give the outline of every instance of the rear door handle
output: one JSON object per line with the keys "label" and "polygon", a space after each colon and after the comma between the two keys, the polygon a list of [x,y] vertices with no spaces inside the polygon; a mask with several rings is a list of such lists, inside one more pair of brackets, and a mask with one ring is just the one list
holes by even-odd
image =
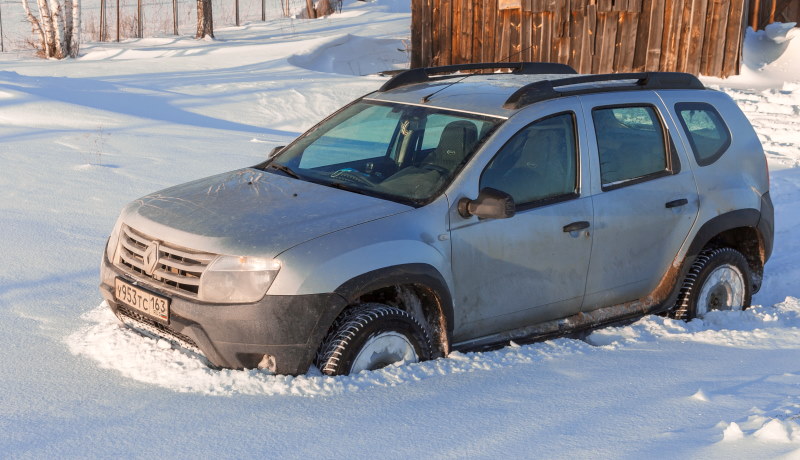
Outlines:
{"label": "rear door handle", "polygon": [[666,203],[665,206],[667,208],[673,208],[683,206],[688,204],[688,200],[686,198],[683,198],[675,200]]}
{"label": "rear door handle", "polygon": [[588,221],[577,221],[579,222],[574,222],[564,226],[563,229],[564,232],[572,232],[582,230],[588,228],[589,228],[590,224]]}

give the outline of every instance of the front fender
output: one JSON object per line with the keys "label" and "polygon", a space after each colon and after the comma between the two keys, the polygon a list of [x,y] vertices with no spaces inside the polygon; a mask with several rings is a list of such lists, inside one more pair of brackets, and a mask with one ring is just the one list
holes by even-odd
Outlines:
{"label": "front fender", "polygon": [[269,290],[269,295],[301,295],[309,293],[332,293],[350,280],[365,274],[386,268],[412,264],[423,264],[431,267],[440,274],[448,290],[452,292],[452,277],[450,267],[450,241],[446,223],[447,215],[447,200],[442,198],[424,207],[365,223],[322,236],[294,247],[278,255],[282,268]]}
{"label": "front fender", "polygon": [[[438,251],[427,244],[417,241],[406,240],[377,243],[359,247],[347,252],[339,254],[325,254],[331,256],[308,268],[304,273],[293,273],[292,280],[296,287],[292,295],[302,295],[308,293],[325,293],[336,292],[338,288],[356,277],[390,267],[417,264],[427,265],[441,273],[443,269],[444,256]],[[283,265],[290,265],[293,261],[280,257]],[[270,290],[270,294],[276,294],[282,286],[276,286]],[[329,248],[316,248],[315,252],[319,254]],[[289,283],[285,283],[287,288]]]}

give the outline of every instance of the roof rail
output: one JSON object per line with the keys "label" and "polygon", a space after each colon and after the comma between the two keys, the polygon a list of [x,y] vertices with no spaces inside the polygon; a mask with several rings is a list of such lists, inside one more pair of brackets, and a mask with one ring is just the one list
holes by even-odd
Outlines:
{"label": "roof rail", "polygon": [[[538,62],[505,62],[501,63],[485,63],[461,64],[433,67],[409,69],[395,75],[377,91],[383,92],[407,85],[426,82],[431,80],[431,75],[464,71],[508,68],[515,69],[512,73],[517,74],[578,74],[573,68],[565,64]],[[455,78],[459,75],[449,75],[436,78]]]}
{"label": "roof rail", "polygon": [[[589,75],[553,80],[547,80],[539,81],[523,86],[511,95],[502,106],[507,109],[518,109],[539,101],[571,95],[601,92],[636,90],[683,89],[706,89],[695,75],[679,72],[643,72],[641,73],[628,73]],[[625,80],[637,80],[633,86],[629,85],[590,87],[577,88],[572,90],[555,90],[560,87],[603,82],[622,81]]]}

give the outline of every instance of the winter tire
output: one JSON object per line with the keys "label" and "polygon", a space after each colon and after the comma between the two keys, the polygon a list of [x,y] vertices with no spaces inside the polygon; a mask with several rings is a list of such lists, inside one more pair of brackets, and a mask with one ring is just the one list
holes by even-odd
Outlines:
{"label": "winter tire", "polygon": [[344,375],[359,372],[363,370],[375,370],[397,362],[416,362],[430,359],[432,347],[430,338],[425,329],[414,316],[398,308],[376,303],[366,303],[353,308],[338,319],[321,346],[315,363],[325,375]]}
{"label": "winter tire", "polygon": [[708,312],[714,310],[741,310],[749,307],[752,295],[751,274],[748,262],[742,254],[735,249],[726,247],[701,251],[692,265],[681,289],[673,314],[674,318],[689,320],[695,318],[701,318]]}

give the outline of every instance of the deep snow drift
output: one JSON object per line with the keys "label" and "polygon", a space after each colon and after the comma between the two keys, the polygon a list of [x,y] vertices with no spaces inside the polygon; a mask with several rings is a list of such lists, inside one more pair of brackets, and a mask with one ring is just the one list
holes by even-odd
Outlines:
{"label": "deep snow drift", "polygon": [[776,213],[776,248],[753,308],[744,312],[715,312],[703,321],[682,322],[651,316],[628,326],[595,331],[584,341],[561,339],[483,353],[455,353],[446,359],[335,378],[314,374],[297,377],[271,376],[259,371],[217,371],[206,368],[197,356],[122,328],[99,300],[97,265],[116,214],[126,202],[162,187],[259,162],[273,146],[281,145],[341,105],[378,87],[385,80],[369,73],[403,65],[410,17],[402,1],[346,4],[344,13],[316,21],[278,20],[218,31],[219,41],[160,38],[85,47],[82,58],[73,62],[44,62],[26,58],[0,57],[0,280],[0,430],[1,455],[13,457],[331,457],[364,458],[563,457],[632,457],[757,458],[800,455],[800,276],[800,239],[793,230],[800,224],[800,78],[793,68],[800,59],[798,30],[779,27],[747,37],[746,73],[726,81],[706,79],[735,98],[756,127],[768,154]]}

